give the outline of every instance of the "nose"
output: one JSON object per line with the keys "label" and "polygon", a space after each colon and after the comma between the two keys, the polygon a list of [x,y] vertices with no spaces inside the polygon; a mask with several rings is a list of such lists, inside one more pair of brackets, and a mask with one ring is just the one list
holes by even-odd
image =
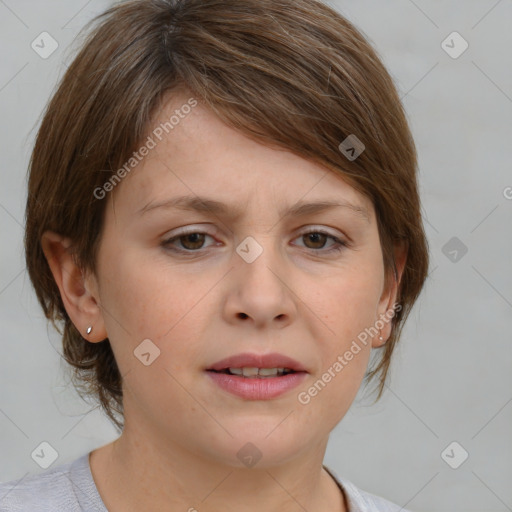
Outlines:
{"label": "nose", "polygon": [[[229,283],[225,306],[225,312],[226,320],[231,323],[243,322],[253,324],[254,327],[261,328],[265,327],[282,328],[291,323],[297,315],[297,298],[293,292],[293,285],[291,275],[291,270],[286,268],[286,263],[283,257],[279,252],[271,247],[272,237],[266,238],[269,243],[265,244],[259,239],[258,244],[263,250],[255,259],[243,257],[243,253],[234,255],[235,266],[228,275]],[[242,251],[249,246],[241,244]]]}

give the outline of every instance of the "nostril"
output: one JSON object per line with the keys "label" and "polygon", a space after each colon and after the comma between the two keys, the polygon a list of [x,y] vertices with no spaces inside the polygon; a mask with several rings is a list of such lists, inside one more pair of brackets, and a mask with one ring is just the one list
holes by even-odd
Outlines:
{"label": "nostril", "polygon": [[237,315],[241,318],[248,318],[248,315],[244,313],[240,313]]}

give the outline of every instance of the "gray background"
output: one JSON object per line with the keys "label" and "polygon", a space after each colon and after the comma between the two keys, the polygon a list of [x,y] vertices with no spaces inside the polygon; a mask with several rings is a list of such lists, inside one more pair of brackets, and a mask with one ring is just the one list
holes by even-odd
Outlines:
{"label": "gray background", "polygon": [[[362,488],[416,511],[493,512],[512,510],[512,375],[511,310],[512,306],[511,237],[512,187],[510,130],[512,115],[512,2],[508,0],[455,1],[415,0],[341,0],[331,3],[357,25],[375,45],[401,91],[419,151],[421,193],[432,260],[428,282],[405,328],[384,397],[375,405],[362,391],[350,411],[332,434],[324,463]],[[102,1],[70,1],[0,0],[0,69],[1,143],[0,222],[1,230],[0,307],[2,356],[0,360],[0,482],[43,471],[29,456],[42,441],[48,441],[60,455],[54,465],[64,463],[117,437],[116,431],[99,411],[81,400],[71,386],[59,354],[59,334],[47,326],[24,267],[22,243],[27,162],[41,113],[69,59],[67,48],[81,27],[112,2]],[[44,30],[59,42],[58,50],[44,60],[29,45]],[[470,44],[459,58],[449,57],[440,44],[455,30]],[[469,459],[453,470],[440,455],[453,440],[461,445],[448,453],[453,466],[465,448]],[[469,252],[455,262],[447,251],[465,245]],[[462,47],[449,41],[455,51]]]}

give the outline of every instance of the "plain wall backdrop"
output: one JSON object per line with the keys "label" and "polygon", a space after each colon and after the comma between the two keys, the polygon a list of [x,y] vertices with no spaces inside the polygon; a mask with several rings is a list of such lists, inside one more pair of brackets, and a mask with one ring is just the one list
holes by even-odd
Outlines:
{"label": "plain wall backdrop", "polygon": [[[512,1],[494,0],[340,0],[330,2],[372,41],[399,87],[419,152],[420,190],[432,260],[428,282],[406,325],[394,357],[390,379],[383,398],[376,405],[363,389],[347,415],[332,433],[324,463],[360,487],[417,512],[503,512],[512,510],[512,194],[511,150],[512,92]],[[66,463],[118,436],[104,415],[80,399],[69,382],[65,362],[60,359],[60,335],[45,321],[25,269],[22,245],[27,164],[40,116],[57,82],[69,64],[67,48],[87,21],[113,3],[103,0],[0,0],[0,106],[1,110],[0,251],[0,347],[0,482],[43,471],[30,455],[45,440],[59,453],[54,465]],[[49,57],[30,47],[46,31],[59,45]]]}

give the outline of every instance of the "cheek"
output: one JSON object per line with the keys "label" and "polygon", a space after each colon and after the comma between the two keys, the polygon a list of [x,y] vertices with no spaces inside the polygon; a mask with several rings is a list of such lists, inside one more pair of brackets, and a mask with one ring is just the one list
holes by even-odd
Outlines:
{"label": "cheek", "polygon": [[322,417],[322,428],[329,433],[344,417],[355,399],[362,382],[368,363],[370,351],[370,346],[351,347],[350,341],[340,340],[336,346],[332,345],[329,353],[325,358],[325,363],[319,373],[312,378],[305,387],[299,390],[297,397],[299,412],[311,421],[311,428],[315,428],[314,424]]}
{"label": "cheek", "polygon": [[194,329],[198,323],[198,316],[205,313],[201,300],[209,291],[212,285],[172,268],[166,271],[160,266],[150,264],[136,254],[125,250],[122,258],[114,259],[106,259],[109,263],[103,266],[103,285],[101,291],[101,300],[104,307],[104,318],[108,335],[120,367],[134,363],[133,351],[143,340],[149,339],[162,349],[161,355],[165,356],[165,352],[173,349],[168,340],[180,340],[175,344],[180,346],[194,337]]}
{"label": "cheek", "polygon": [[[300,285],[306,306],[303,311],[309,318],[309,326],[314,326],[311,331],[320,357],[321,367],[317,368],[317,375],[298,391],[303,393],[298,401],[301,412],[312,418],[324,416],[327,429],[333,428],[345,415],[357,394],[368,365],[371,349],[370,335],[365,339],[357,337],[373,325],[376,319],[376,308],[380,292],[380,276],[370,265],[358,267],[347,267],[339,270],[336,275],[317,282],[313,292],[306,294],[306,290],[311,290],[311,280],[303,280]],[[309,315],[311,310],[315,315]]]}
{"label": "cheek", "polygon": [[380,293],[381,277],[370,265],[341,272],[338,279],[331,279],[321,291],[311,295],[312,309],[321,313],[317,316],[322,320],[324,336],[322,363],[323,363],[321,381],[326,383],[323,400],[324,404],[335,406],[336,411],[347,408],[358,390],[368,365],[371,349],[371,335],[367,333],[377,319],[377,306]]}
{"label": "cheek", "polygon": [[323,280],[313,293],[306,294],[305,291],[311,283],[304,283],[302,294],[305,298],[305,302],[315,314],[319,324],[323,325],[323,330],[333,341],[335,348],[342,349],[343,344],[355,337],[366,328],[372,326],[377,319],[377,307],[381,292],[382,276],[370,265],[341,269],[327,279]]}

